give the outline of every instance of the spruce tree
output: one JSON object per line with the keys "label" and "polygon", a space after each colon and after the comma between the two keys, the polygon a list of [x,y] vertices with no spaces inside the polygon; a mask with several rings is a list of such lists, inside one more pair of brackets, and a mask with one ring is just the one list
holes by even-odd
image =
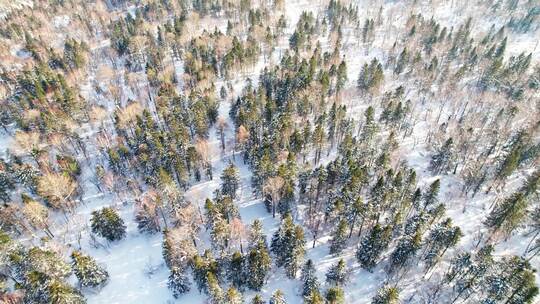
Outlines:
{"label": "spruce tree", "polygon": [[331,241],[330,248],[330,253],[333,254],[337,254],[341,253],[344,248],[346,247],[347,239],[348,227],[347,223],[343,218],[339,223],[334,233],[334,235]]}
{"label": "spruce tree", "polygon": [[105,207],[100,210],[92,211],[91,226],[92,232],[97,234],[101,236],[110,241],[116,241],[120,240],[125,237],[126,231],[126,226],[124,225],[124,221],[120,217],[115,210],[109,207]]}
{"label": "spruce tree", "polygon": [[236,193],[238,189],[240,180],[239,173],[238,169],[231,162],[223,171],[221,178],[222,183],[221,187],[221,191],[223,195],[227,195],[234,199],[236,198]]}
{"label": "spruce tree", "polygon": [[242,288],[246,280],[246,274],[244,271],[244,258],[240,252],[236,251],[233,254],[229,262],[228,273],[228,278],[231,283],[235,288],[240,289]]}
{"label": "spruce tree", "polygon": [[286,304],[285,298],[283,293],[282,291],[278,289],[273,294],[270,299],[269,304]]}
{"label": "spruce tree", "polygon": [[414,256],[420,247],[421,245],[421,234],[417,233],[412,236],[406,236],[401,239],[395,249],[392,253],[390,259],[390,263],[389,267],[391,272],[406,266],[407,264]]}
{"label": "spruce tree", "polygon": [[373,269],[377,263],[379,258],[382,253],[387,247],[391,239],[391,227],[387,226],[383,228],[377,224],[372,229],[369,234],[363,238],[357,251],[356,256],[362,267],[369,271]]}
{"label": "spruce tree", "polygon": [[345,262],[342,258],[337,263],[331,266],[331,267],[326,274],[326,282],[334,286],[343,286],[346,282],[348,278],[348,271],[347,271]]}
{"label": "spruce tree", "polygon": [[273,236],[271,244],[271,250],[276,257],[276,264],[280,267],[282,266],[286,268],[287,277],[294,278],[302,262],[305,252],[305,242],[303,229],[299,226],[294,224],[291,215],[287,214],[283,220],[280,227]]}
{"label": "spruce tree", "polygon": [[226,292],[225,294],[223,303],[226,304],[242,304],[244,303],[242,295],[238,290],[233,287],[230,287]]}
{"label": "spruce tree", "polygon": [[378,290],[376,295],[372,298],[372,300],[371,304],[397,304],[399,301],[399,292],[397,288],[391,287],[383,287]]}
{"label": "spruce tree", "polygon": [[253,304],[265,304],[265,302],[262,297],[261,295],[257,294],[252,298],[252,299],[250,303]]}
{"label": "spruce tree", "polygon": [[302,282],[303,280],[303,285],[302,294],[305,298],[310,296],[312,292],[317,291],[317,293],[320,286],[320,285],[317,279],[316,274],[316,270],[311,259],[307,261],[303,267],[301,277]]}
{"label": "spruce tree", "polygon": [[183,294],[189,292],[191,288],[191,283],[186,273],[186,270],[179,267],[172,267],[169,275],[168,280],[167,286],[173,293],[175,299],[179,298]]}
{"label": "spruce tree", "polygon": [[78,251],[74,251],[71,255],[72,261],[71,265],[74,273],[78,280],[80,285],[84,287],[100,287],[106,284],[108,280],[109,276],[107,271],[96,263],[96,262],[91,256],[85,255]]}
{"label": "spruce tree", "polygon": [[340,287],[332,287],[327,290],[325,298],[326,298],[326,303],[329,304],[344,304],[345,302],[345,298],[343,289]]}
{"label": "spruce tree", "polygon": [[246,268],[247,278],[247,284],[249,288],[258,291],[260,290],[266,281],[269,271],[271,267],[271,258],[267,247],[265,243],[261,240],[259,240],[258,244],[250,249],[247,258],[247,264]]}

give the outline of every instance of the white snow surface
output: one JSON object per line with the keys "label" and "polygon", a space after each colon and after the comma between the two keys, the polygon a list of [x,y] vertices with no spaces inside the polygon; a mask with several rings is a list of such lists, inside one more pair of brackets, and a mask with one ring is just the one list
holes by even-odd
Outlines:
{"label": "white snow surface", "polygon": [[[133,198],[121,197],[117,194],[100,192],[91,181],[93,170],[100,155],[95,146],[89,150],[90,165],[84,162],[82,176],[83,200],[68,224],[59,220],[54,230],[62,236],[65,245],[81,249],[92,256],[107,269],[110,275],[110,282],[99,291],[84,291],[89,304],[153,303],[205,303],[206,295],[198,292],[194,282],[191,291],[175,300],[167,286],[168,270],[162,258],[162,237],[160,233],[150,236],[138,233],[134,217]],[[495,194],[479,194],[472,200],[461,195],[462,180],[454,176],[432,176],[427,169],[430,155],[425,143],[427,124],[421,119],[415,127],[413,135],[400,143],[400,153],[410,166],[416,170],[420,186],[427,185],[437,178],[441,179],[440,200],[447,202],[447,213],[465,234],[458,249],[472,249],[477,234],[482,231],[487,207],[495,199]],[[221,152],[219,138],[214,127],[210,133],[210,141],[214,179],[194,184],[185,194],[186,200],[198,204],[202,209],[205,198],[213,196],[213,191],[219,187],[221,171],[232,161],[240,170],[241,180],[240,196],[237,202],[242,220],[246,226],[256,219],[261,220],[268,239],[279,226],[279,218],[272,218],[259,198],[253,196],[250,184],[251,171],[242,161],[239,155],[233,158],[232,145],[228,145],[225,153]],[[324,275],[329,267],[343,256],[353,274],[346,288],[346,303],[370,303],[371,298],[386,278],[383,262],[371,273],[361,269],[354,256],[357,239],[352,237],[347,248],[339,258],[328,254],[328,232],[318,239],[315,248],[311,248],[311,236],[306,229],[307,251],[306,259],[310,258],[315,262],[320,283],[324,282]],[[116,207],[127,226],[127,237],[120,242],[108,244],[99,240],[104,245],[97,248],[91,245],[89,226],[90,213],[102,207],[111,205]],[[356,47],[353,34],[344,37],[349,79],[349,86],[353,86],[362,65],[372,57],[383,57],[382,46],[392,44],[396,37],[383,38],[378,36],[368,54]],[[300,280],[287,279],[283,270],[274,266],[266,285],[260,293],[266,301],[277,288],[285,293],[287,303],[302,303]],[[327,2],[301,0],[287,2],[285,13],[289,27],[286,33],[291,34],[303,10],[311,10],[317,15]],[[449,26],[461,24],[468,14],[456,12],[468,11],[466,7],[451,7],[449,0],[437,11],[424,11],[425,16],[434,16],[436,20]],[[114,108],[114,102],[96,94],[92,85],[94,78],[90,77],[87,83],[80,84],[83,95],[89,102],[102,105],[111,112]],[[540,49],[535,46],[536,41],[528,36],[521,36],[507,44],[512,45],[511,55],[522,51],[533,52],[533,60],[538,60]],[[240,73],[231,82],[235,90],[234,94],[239,94],[248,77],[256,82],[259,72],[266,64],[262,55],[260,60],[251,71]],[[402,283],[401,300],[412,299],[416,292],[415,283],[422,279],[422,273],[411,270]],[[407,14],[400,11],[405,5],[397,1],[375,1],[385,5],[385,14],[396,14],[394,27],[403,29]],[[518,234],[507,242],[500,244],[497,248],[497,254],[522,254],[525,240]],[[370,103],[354,96],[348,103],[348,114],[361,120],[361,113]],[[94,142],[96,133],[92,125],[85,125],[78,131],[88,144]],[[230,105],[229,101],[221,101],[218,115],[225,119],[229,126],[234,126],[228,115]],[[374,16],[377,12],[363,9],[370,1],[359,1],[360,20]],[[1,157],[5,154],[5,148],[12,144],[12,137],[2,132],[0,136]],[[203,229],[199,251],[210,247],[207,233]],[[277,62],[278,57],[287,46],[287,41],[281,41],[274,54],[273,62]],[[518,187],[523,180],[523,176],[516,176],[507,184],[510,189]],[[54,20],[57,26],[67,26],[70,22],[66,15]],[[175,60],[174,65],[178,75],[183,74],[183,63]],[[93,51],[109,47],[109,40],[103,40]],[[227,139],[234,139],[234,129],[229,127],[226,134]],[[256,293],[247,290],[244,294],[247,303]],[[424,1],[420,1],[416,10],[422,10]],[[389,88],[395,87],[390,80],[386,82]],[[538,260],[533,260],[534,267],[539,268]],[[332,153],[324,161],[328,161],[336,155]],[[133,94],[125,87],[126,95]],[[328,44],[324,41],[320,41],[323,47]],[[223,83],[218,83],[215,87],[220,88]],[[109,121],[109,129],[113,129]]]}

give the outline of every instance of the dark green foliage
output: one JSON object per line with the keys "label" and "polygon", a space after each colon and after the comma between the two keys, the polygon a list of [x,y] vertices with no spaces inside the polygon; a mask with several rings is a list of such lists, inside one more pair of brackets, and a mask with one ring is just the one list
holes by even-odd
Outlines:
{"label": "dark green foliage", "polygon": [[124,224],[124,222],[113,208],[107,207],[92,212],[91,224],[92,232],[97,234],[102,237],[103,237],[109,241],[116,241],[120,240],[124,238],[126,233],[126,227]]}
{"label": "dark green foliage", "polygon": [[386,226],[383,228],[377,224],[372,229],[369,234],[363,238],[358,249],[356,253],[356,257],[363,267],[370,272],[377,263],[379,258],[382,253],[387,247],[391,239],[391,226]]}
{"label": "dark green foliage", "polygon": [[79,281],[79,284],[84,287],[101,287],[107,283],[109,276],[107,271],[96,263],[96,262],[91,256],[85,255],[78,251],[74,251],[71,256],[72,260],[72,268],[75,275]]}
{"label": "dark green foliage", "polygon": [[345,298],[343,289],[340,287],[332,287],[327,290],[325,298],[326,299],[326,303],[331,304],[344,304],[345,302]]}
{"label": "dark green foliage", "polygon": [[346,247],[347,239],[347,235],[349,228],[346,221],[345,220],[341,220],[338,225],[333,235],[330,246],[330,253],[333,254],[339,254]]}
{"label": "dark green foliage", "polygon": [[271,266],[272,261],[267,247],[265,241],[259,240],[256,245],[252,247],[248,253],[247,260],[246,270],[247,274],[247,285],[249,288],[257,291],[261,289],[265,283],[269,273]]}
{"label": "dark green foliage", "polygon": [[279,289],[275,291],[270,299],[269,304],[286,304],[286,303],[283,292]]}
{"label": "dark green foliage", "polygon": [[522,193],[515,193],[496,205],[494,209],[489,214],[484,224],[494,232],[500,231],[507,235],[511,234],[522,222],[522,221],[526,216],[527,201]]}
{"label": "dark green foliage", "polygon": [[287,275],[291,278],[294,278],[302,262],[305,252],[304,245],[305,247],[304,232],[300,225],[294,225],[291,215],[288,213],[282,221],[281,225],[272,238],[271,247],[271,251],[276,257],[276,265],[285,267]]}
{"label": "dark green foliage", "polygon": [[373,58],[369,65],[365,63],[360,72],[359,77],[357,81],[357,87],[363,92],[368,92],[373,93],[378,91],[384,81],[384,74],[383,70],[382,65],[376,58]]}
{"label": "dark green foliage", "polygon": [[377,292],[377,293],[372,299],[371,304],[397,304],[399,301],[399,292],[397,288],[393,287],[385,287],[387,286],[380,288]]}
{"label": "dark green foliage", "polygon": [[349,272],[346,268],[345,260],[341,259],[339,261],[330,268],[326,274],[326,280],[329,284],[337,286],[342,286],[347,282],[348,278]]}
{"label": "dark green foliage", "polygon": [[221,178],[222,183],[221,190],[223,195],[227,195],[234,199],[236,198],[236,193],[238,189],[240,180],[238,169],[231,162],[228,167],[224,169]]}
{"label": "dark green foliage", "polygon": [[168,288],[172,290],[174,298],[179,298],[183,294],[189,292],[191,288],[191,283],[186,273],[186,270],[179,267],[172,267],[169,275],[167,284]]}
{"label": "dark green foliage", "polygon": [[302,295],[305,297],[309,297],[313,292],[318,292],[320,285],[317,279],[316,274],[316,270],[311,259],[305,263],[302,269],[301,279],[303,283]]}

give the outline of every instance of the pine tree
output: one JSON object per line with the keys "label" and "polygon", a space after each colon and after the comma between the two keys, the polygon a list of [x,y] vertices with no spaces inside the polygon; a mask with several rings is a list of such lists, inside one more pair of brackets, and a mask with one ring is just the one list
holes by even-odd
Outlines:
{"label": "pine tree", "polygon": [[221,216],[217,216],[219,217],[213,219],[212,229],[211,234],[212,246],[216,249],[222,252],[228,248],[231,237],[231,231],[230,226],[225,219],[224,220]]}
{"label": "pine tree", "polygon": [[270,254],[266,245],[262,240],[259,240],[258,244],[250,249],[247,259],[247,284],[249,288],[257,291],[261,289],[265,282],[269,271],[271,267],[271,259]]}
{"label": "pine tree", "polygon": [[82,294],[77,290],[69,285],[61,281],[57,280],[53,280],[48,287],[48,293],[50,296],[50,300],[45,303],[64,304],[85,304],[86,301]]}
{"label": "pine tree", "polygon": [[238,189],[240,180],[239,173],[238,169],[230,162],[229,166],[224,169],[221,177],[222,185],[221,187],[223,195],[227,195],[234,199],[236,198],[236,193]]}
{"label": "pine tree", "polygon": [[330,268],[326,274],[326,282],[334,286],[343,286],[346,282],[348,279],[348,271],[347,271],[345,262],[342,258],[339,261]]}
{"label": "pine tree", "polygon": [[343,289],[340,287],[332,287],[327,290],[325,298],[326,298],[326,303],[329,304],[344,304],[345,302],[345,298]]}
{"label": "pine tree", "polygon": [[91,224],[92,232],[97,234],[101,236],[110,241],[116,241],[120,240],[125,237],[126,231],[126,227],[123,220],[120,217],[115,210],[109,207],[105,207],[100,210],[93,211],[92,213]]}
{"label": "pine tree", "polygon": [[262,223],[259,219],[255,219],[251,225],[249,233],[248,247],[251,248],[258,245],[260,243],[258,242],[263,242],[266,246],[267,244],[266,237],[263,233],[263,228]]}
{"label": "pine tree", "polygon": [[172,267],[169,276],[167,285],[170,290],[172,290],[175,299],[179,298],[183,294],[189,292],[191,288],[191,283],[187,275],[185,270],[179,267]]}
{"label": "pine tree", "polygon": [[287,274],[290,278],[294,278],[302,262],[305,252],[305,242],[303,229],[299,226],[294,224],[291,215],[287,214],[283,220],[280,227],[273,236],[271,244],[271,250],[276,256],[276,263],[279,267],[284,266]]}
{"label": "pine tree", "polygon": [[209,288],[208,276],[211,275],[217,280],[216,275],[219,270],[219,266],[217,262],[214,258],[210,250],[206,250],[202,256],[198,255],[194,255],[192,263],[193,275],[194,280],[197,285],[199,292],[203,291],[208,292]]}
{"label": "pine tree", "polygon": [[410,260],[416,253],[421,245],[421,234],[417,233],[412,236],[406,236],[401,239],[395,249],[392,253],[390,259],[390,263],[389,268],[391,272],[392,272],[407,265]]}
{"label": "pine tree", "polygon": [[240,252],[236,251],[233,254],[229,262],[228,269],[228,278],[232,285],[237,289],[241,289],[246,281],[246,274],[244,271],[244,258]]}
{"label": "pine tree", "polygon": [[223,303],[226,304],[242,304],[244,303],[242,295],[238,290],[233,287],[231,287],[226,291]]}
{"label": "pine tree", "polygon": [[312,290],[311,293],[304,298],[304,303],[307,304],[322,304],[325,302],[318,289],[314,289],[316,290]]}
{"label": "pine tree", "polygon": [[526,217],[527,213],[526,209],[528,204],[522,193],[515,193],[499,204],[498,203],[486,218],[485,225],[493,231],[493,233],[500,231],[509,236],[522,222],[522,220]]}
{"label": "pine tree", "polygon": [[397,289],[393,287],[383,287],[378,290],[376,295],[373,298],[371,303],[374,304],[397,304],[399,301],[399,293]]}
{"label": "pine tree", "polygon": [[222,304],[225,298],[225,296],[214,273],[208,271],[206,279],[208,288],[207,287],[207,292],[209,296],[210,303],[215,304]]}
{"label": "pine tree", "polygon": [[441,148],[439,148],[437,152],[432,156],[430,164],[430,170],[434,172],[435,174],[439,174],[448,172],[452,166],[452,156],[454,152],[454,148],[453,139],[449,138],[444,144]]}
{"label": "pine tree", "polygon": [[311,259],[310,258],[305,264],[302,270],[301,280],[303,281],[303,287],[302,294],[304,297],[308,297],[313,293],[311,292],[317,291],[317,293],[320,286],[320,285],[317,279],[316,274],[316,270]]}
{"label": "pine tree", "polygon": [[330,246],[330,253],[333,254],[339,254],[346,247],[347,239],[348,227],[347,223],[343,218],[339,223],[332,239]]}
{"label": "pine tree", "polygon": [[269,304],[286,304],[285,298],[283,292],[279,289],[275,291],[270,299]]}
{"label": "pine tree", "polygon": [[452,220],[449,218],[438,224],[430,231],[429,235],[425,241],[426,248],[424,257],[428,269],[432,268],[435,265],[448,249],[455,246],[463,235],[459,227],[452,225]]}
{"label": "pine tree", "polygon": [[107,283],[109,276],[108,272],[104,268],[100,267],[92,257],[85,255],[78,251],[74,251],[71,256],[72,260],[72,264],[71,265],[74,273],[78,280],[80,285],[84,287],[101,287]]}
{"label": "pine tree", "polygon": [[375,267],[381,254],[387,247],[390,241],[391,237],[391,229],[388,225],[384,228],[377,224],[372,229],[369,235],[365,236],[362,240],[356,254],[357,259],[361,263],[362,267],[370,271]]}
{"label": "pine tree", "polygon": [[265,302],[262,297],[261,295],[257,294],[252,298],[252,299],[250,303],[253,304],[265,304]]}

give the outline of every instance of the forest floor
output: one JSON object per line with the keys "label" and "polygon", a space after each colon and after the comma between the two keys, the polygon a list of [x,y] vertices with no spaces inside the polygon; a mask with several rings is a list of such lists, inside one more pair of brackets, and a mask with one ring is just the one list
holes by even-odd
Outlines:
{"label": "forest floor", "polygon": [[[78,158],[82,164],[82,202],[68,222],[62,219],[53,228],[55,235],[62,236],[65,245],[81,248],[105,266],[110,275],[110,282],[97,293],[86,291],[88,303],[203,303],[207,296],[198,292],[194,285],[190,292],[175,300],[167,287],[168,270],[162,258],[162,234],[149,235],[139,234],[134,218],[134,198],[100,190],[92,182],[95,166],[105,160],[97,148],[95,127],[89,124],[81,126],[79,133],[89,147],[86,158],[83,154]],[[239,73],[229,81],[234,89],[228,100],[221,101],[218,115],[228,123],[225,136],[227,143],[224,152],[220,147],[220,138],[215,127],[211,128],[209,141],[214,179],[193,184],[185,193],[185,199],[196,204],[203,210],[205,198],[213,196],[214,190],[219,189],[221,172],[231,161],[239,168],[241,180],[240,196],[236,201],[243,223],[247,226],[257,219],[261,220],[269,241],[281,222],[267,211],[261,199],[253,194],[250,169],[233,150],[234,124],[229,116],[230,98],[239,95],[249,77],[256,85],[259,71],[271,61],[276,62],[288,45],[287,39],[281,40],[268,61],[264,55],[250,70]],[[472,199],[461,194],[463,181],[455,175],[434,176],[427,169],[430,157],[426,142],[427,133],[438,107],[436,100],[424,109],[416,112],[416,124],[411,135],[400,142],[399,158],[417,171],[419,186],[428,185],[437,178],[441,179],[440,200],[446,202],[447,214],[462,230],[465,236],[455,250],[474,248],[485,231],[482,223],[493,200],[504,193],[480,193]],[[312,248],[311,234],[306,233],[307,245],[306,259],[311,258],[316,265],[319,281],[324,282],[324,275],[330,266],[343,256],[352,274],[350,281],[345,289],[346,303],[369,303],[376,290],[380,287],[386,278],[385,263],[381,263],[371,272],[361,269],[354,256],[358,238],[351,238],[347,248],[340,257],[330,256],[328,245],[329,233],[325,231]],[[348,108],[348,115],[360,121],[364,109],[377,102],[363,99],[355,92],[354,85],[362,64],[374,56],[380,56],[397,37],[378,35],[368,54],[360,47],[354,35],[345,33],[343,55],[347,60],[349,79],[344,101]],[[115,205],[127,226],[127,237],[120,242],[108,244],[102,243],[98,245],[92,240],[88,223],[92,211],[108,205]],[[289,304],[302,303],[300,281],[288,279],[283,270],[274,267],[261,293],[265,300],[277,289],[282,289]],[[288,24],[287,37],[293,30],[303,9],[319,13],[323,4],[301,0],[288,3],[286,11]],[[412,269],[399,285],[404,288],[400,294],[404,304],[414,302],[417,291],[414,283],[423,280],[424,273]],[[460,15],[460,8],[447,8],[434,11],[425,11],[444,24],[455,25],[463,21],[466,14]],[[497,254],[521,254],[526,245],[526,240],[520,234],[497,246]],[[89,95],[87,99],[112,110],[115,103],[97,94],[91,84],[96,76],[94,70],[86,83],[81,84],[82,91]],[[530,37],[519,37],[510,53],[517,53],[520,48],[534,52],[533,57],[538,60],[540,49],[534,45],[537,41]],[[404,25],[406,12],[399,13],[399,3],[389,3],[394,6],[385,10],[385,14],[395,14],[395,24],[396,30]],[[227,21],[211,19],[200,27],[212,29],[216,25],[224,32]],[[523,183],[523,175],[516,175],[506,184],[506,193]],[[204,229],[201,233],[199,250],[210,248],[209,235]],[[0,138],[0,147],[10,146],[11,137],[4,133]],[[397,87],[401,83],[392,81],[392,75],[388,74],[386,84],[388,89]],[[103,48],[108,47],[108,42],[104,40],[92,51],[97,54]],[[335,157],[337,151],[331,151],[322,162],[327,162]],[[482,27],[489,27],[489,23],[498,21],[480,19]],[[183,64],[175,61],[177,73],[182,74]],[[369,11],[363,12],[360,6],[361,19],[375,13]],[[244,292],[246,301],[251,300],[255,292]],[[106,124],[109,131],[114,130],[111,118]],[[222,80],[215,87],[220,88],[227,83]],[[329,43],[321,41],[323,48]],[[126,97],[131,94],[126,87]],[[540,282],[539,273],[536,282]],[[103,62],[95,64],[111,64]]]}

